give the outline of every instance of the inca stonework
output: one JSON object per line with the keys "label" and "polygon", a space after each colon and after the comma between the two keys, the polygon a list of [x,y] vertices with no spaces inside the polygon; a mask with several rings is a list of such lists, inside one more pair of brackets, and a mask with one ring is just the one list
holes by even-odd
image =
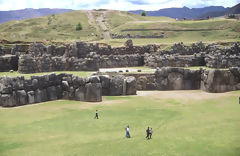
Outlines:
{"label": "inca stonework", "polygon": [[[60,71],[97,71],[101,68],[106,68],[140,66],[148,66],[154,68],[158,68],[154,74],[131,74],[126,76],[120,75],[110,76],[95,76],[88,78],[81,78],[66,74],[42,76],[38,77],[33,76],[30,80],[22,77],[13,78],[5,77],[0,78],[0,89],[1,105],[6,106],[15,106],[59,99],[67,99],[92,102],[101,101],[103,95],[131,95],[136,94],[136,90],[203,90],[209,92],[223,92],[236,90],[240,90],[240,48],[237,43],[229,47],[224,47],[214,44],[205,45],[201,42],[186,46],[181,43],[175,44],[168,50],[162,50],[158,45],[134,46],[131,40],[128,40],[123,47],[114,48],[108,45],[102,46],[98,44],[89,44],[82,42],[76,42],[59,47],[52,45],[46,46],[40,43],[33,43],[29,45],[16,45],[12,48],[0,48],[0,71],[17,70],[22,73],[30,73]],[[230,68],[223,70],[214,69],[208,70],[191,70],[177,67],[185,67],[204,66],[215,68]]]}
{"label": "inca stonework", "polygon": [[236,42],[233,46],[225,47],[215,44],[210,44],[206,45],[201,42],[193,44],[190,46],[186,46],[182,43],[175,44],[168,50],[163,50],[157,45],[138,46],[134,46],[131,40],[127,40],[124,47],[112,47],[109,45],[100,46],[100,44],[89,44],[82,42],[76,42],[62,46],[56,47],[58,46],[52,45],[46,46],[41,43],[33,43],[29,45],[15,45],[12,49],[0,47],[0,64],[1,66],[0,71],[17,70],[22,73],[50,72],[55,71],[98,71],[99,68],[133,67],[134,66],[147,66],[155,68],[158,67],[180,67],[201,66],[205,66],[213,68],[219,68],[240,67],[240,47]]}
{"label": "inca stonework", "polygon": [[122,75],[118,75],[113,77],[109,77],[108,75],[94,76],[83,78],[69,74],[61,74],[57,75],[53,73],[53,74],[41,76],[32,76],[31,79],[26,79],[23,77],[12,77],[14,78],[4,76],[0,78],[0,106],[7,107],[12,107],[24,105],[49,101],[60,99],[65,99],[81,101],[96,102],[102,102],[102,96],[111,95],[117,96],[124,95],[136,95],[136,81],[135,77],[126,77]]}
{"label": "inca stonework", "polygon": [[[83,42],[75,42],[71,45],[68,45],[59,47],[53,46],[55,45],[45,46],[40,43],[36,43],[30,44],[27,52],[22,52],[19,56],[18,67],[18,71],[24,73],[46,72],[51,71],[98,71],[99,68],[129,67],[134,66],[144,66],[144,53],[156,52],[160,48],[156,45],[140,46],[133,46],[132,43],[127,43],[125,47],[113,48],[109,46],[100,47],[99,44],[87,44]],[[12,54],[19,54],[17,51],[13,50]]]}

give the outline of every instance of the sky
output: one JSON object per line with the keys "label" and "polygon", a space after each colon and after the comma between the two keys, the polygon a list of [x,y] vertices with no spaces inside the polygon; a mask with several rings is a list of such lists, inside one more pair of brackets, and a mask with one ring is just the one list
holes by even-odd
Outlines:
{"label": "sky", "polygon": [[4,11],[5,10],[15,10],[27,8],[62,8],[78,10],[84,10],[97,9],[102,8],[102,9],[125,10],[140,10],[138,9],[147,10],[158,10],[163,8],[178,7],[183,7],[185,6],[191,8],[201,8],[207,6],[218,6],[231,7],[239,3],[240,3],[240,0],[0,0],[0,10]]}

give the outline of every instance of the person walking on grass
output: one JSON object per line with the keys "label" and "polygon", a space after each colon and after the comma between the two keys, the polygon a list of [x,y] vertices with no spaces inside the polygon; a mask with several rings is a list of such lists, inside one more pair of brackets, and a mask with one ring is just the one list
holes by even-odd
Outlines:
{"label": "person walking on grass", "polygon": [[149,138],[150,131],[149,126],[146,131],[147,134],[146,137],[148,140]]}
{"label": "person walking on grass", "polygon": [[130,138],[130,130],[129,125],[125,128],[126,132],[126,138]]}
{"label": "person walking on grass", "polygon": [[94,119],[99,119],[98,116],[98,110],[96,110]]}
{"label": "person walking on grass", "polygon": [[152,136],[152,132],[153,134],[152,127],[149,132],[149,137],[151,140]]}

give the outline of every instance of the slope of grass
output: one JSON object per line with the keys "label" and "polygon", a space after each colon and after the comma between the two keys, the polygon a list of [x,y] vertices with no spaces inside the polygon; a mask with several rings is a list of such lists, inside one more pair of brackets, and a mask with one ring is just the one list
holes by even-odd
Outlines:
{"label": "slope of grass", "polygon": [[[217,96],[212,94],[211,98],[197,100],[188,98],[184,100],[176,98],[161,98],[161,92],[158,97],[152,95],[137,97],[105,97],[106,102],[101,104],[97,104],[63,100],[43,103],[38,105],[23,106],[18,108],[4,109],[0,108],[0,155],[8,156],[9,155],[59,155],[129,155],[154,155],[203,156],[210,156],[214,155],[223,156],[238,156],[240,153],[240,137],[239,133],[240,123],[240,119],[238,99],[239,92],[225,93],[226,96]],[[147,126],[153,127],[153,139],[149,140],[145,140],[145,130]],[[124,128],[129,124],[130,126],[130,133],[132,138],[126,140]],[[100,120],[93,120],[95,109],[99,109]],[[195,91],[196,97],[200,91]]]}
{"label": "slope of grass", "polygon": [[[233,42],[240,41],[240,22],[237,20],[219,18],[207,20],[195,21],[175,21],[174,19],[166,17],[156,17],[146,16],[146,17],[121,11],[109,10],[105,12],[99,11],[92,11],[93,18],[89,19],[87,11],[75,11],[62,14],[53,15],[32,19],[20,21],[13,21],[0,25],[0,39],[3,39],[13,41],[20,40],[25,41],[70,42],[77,40],[78,41],[82,40],[90,42],[95,41],[106,43],[116,46],[122,45],[125,40],[121,39],[101,40],[102,38],[103,31],[96,21],[99,16],[102,15],[106,18],[103,21],[108,28],[110,32],[123,35],[131,34],[132,35],[139,35],[143,36],[148,35],[160,35],[164,34],[165,38],[153,39],[133,39],[136,45],[150,44],[154,43],[159,44],[172,44],[176,42],[180,42],[191,43],[200,41],[207,42]],[[75,31],[76,23],[81,22],[83,30],[79,31]],[[133,31],[130,29],[141,29],[138,31]]]}
{"label": "slope of grass", "polygon": [[106,15],[107,22],[109,23],[111,29],[113,29],[119,26],[130,22],[143,21],[173,21],[173,19],[172,18],[164,17],[158,17],[146,16],[142,16],[137,14],[127,13],[129,12],[117,11],[110,11],[112,12],[108,12]]}
{"label": "slope of grass", "polygon": [[[46,16],[39,18],[30,19],[21,21],[14,21],[10,22],[0,25],[0,33],[1,39],[4,39],[12,41],[16,40],[31,41],[38,41],[47,40],[62,41],[85,40],[95,40],[99,38],[90,35],[92,33],[97,34],[95,27],[90,26],[88,22],[88,18],[86,12],[82,11],[74,11],[62,14],[52,15]],[[78,22],[81,22],[83,30],[79,31],[76,31],[76,26]]]}
{"label": "slope of grass", "polygon": [[[133,39],[137,45],[156,43],[156,44],[167,43],[171,44],[177,42],[181,42],[190,43],[202,41],[205,42],[233,42],[240,41],[240,33],[239,29],[240,25],[240,22],[236,20],[230,20],[218,18],[218,19],[205,20],[201,21],[177,21],[161,22],[155,21],[157,22],[143,23],[133,23],[129,22],[125,24],[120,25],[112,30],[113,33],[125,35],[129,34],[134,35],[139,35],[143,36],[148,35],[159,35],[164,34],[165,38],[153,39]],[[117,43],[121,43],[123,39],[113,39],[115,40],[105,41],[111,44],[115,44],[113,42]],[[138,28],[140,30],[134,30]]]}

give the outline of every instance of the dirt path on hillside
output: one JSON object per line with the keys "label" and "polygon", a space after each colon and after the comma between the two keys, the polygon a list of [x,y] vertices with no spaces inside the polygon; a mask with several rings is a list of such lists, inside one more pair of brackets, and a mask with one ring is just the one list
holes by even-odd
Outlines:
{"label": "dirt path on hillside", "polygon": [[104,18],[106,14],[106,11],[105,11],[101,12],[101,13],[97,18],[96,20],[103,32],[103,35],[104,39],[109,40],[107,39],[111,39],[110,33],[107,27],[104,22],[105,18]]}
{"label": "dirt path on hillside", "polygon": [[89,20],[88,19],[89,25],[92,25],[90,26],[95,27],[96,30],[99,34],[100,32],[98,25],[97,27],[96,21],[94,17],[94,15],[93,15],[91,10],[87,10],[87,12],[86,10],[87,16]]}

